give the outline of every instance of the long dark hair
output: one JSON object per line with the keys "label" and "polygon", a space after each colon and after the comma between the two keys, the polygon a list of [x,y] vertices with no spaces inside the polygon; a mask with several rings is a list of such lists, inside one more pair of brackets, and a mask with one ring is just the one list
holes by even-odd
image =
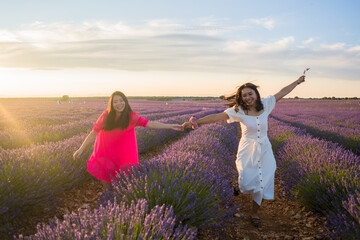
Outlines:
{"label": "long dark hair", "polygon": [[260,95],[257,89],[259,87],[251,83],[245,83],[239,87],[236,93],[227,97],[226,97],[223,99],[228,101],[230,102],[225,105],[229,108],[235,106],[235,111],[238,112],[238,107],[240,106],[244,111],[249,109],[244,101],[243,102],[242,95],[242,90],[245,88],[249,88],[255,91],[257,98],[255,107],[258,112],[264,109],[263,104],[262,104]]}
{"label": "long dark hair", "polygon": [[[123,93],[119,91],[115,91],[111,96],[109,100],[107,108],[108,114],[105,120],[104,129],[105,131],[109,131],[118,128],[122,129],[126,129],[129,125],[130,119],[130,115],[132,111],[127,98]],[[125,106],[119,118],[115,121],[116,112],[113,106],[113,99],[116,95],[120,96],[123,100],[125,102]]]}

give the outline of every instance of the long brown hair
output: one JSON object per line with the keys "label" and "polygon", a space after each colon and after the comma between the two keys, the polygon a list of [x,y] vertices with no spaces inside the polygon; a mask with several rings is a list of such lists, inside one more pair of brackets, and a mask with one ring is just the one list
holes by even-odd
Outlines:
{"label": "long brown hair", "polygon": [[[105,120],[105,124],[104,129],[105,131],[109,131],[118,128],[122,129],[126,129],[129,125],[130,119],[130,117],[132,110],[128,102],[127,98],[123,93],[119,91],[115,91],[111,96],[109,100],[107,108],[108,114]],[[119,118],[115,121],[116,112],[113,106],[113,99],[116,95],[120,96],[123,100],[125,102],[125,106]]]}
{"label": "long brown hair", "polygon": [[240,106],[244,111],[249,109],[244,101],[243,102],[242,95],[242,90],[245,88],[249,88],[255,91],[257,98],[256,102],[255,107],[257,111],[260,111],[264,109],[263,105],[261,101],[260,95],[257,89],[259,87],[251,83],[245,83],[238,88],[236,93],[227,97],[226,97],[223,99],[228,101],[230,102],[225,105],[229,107],[229,108],[235,106],[235,111],[238,112],[238,107]]}

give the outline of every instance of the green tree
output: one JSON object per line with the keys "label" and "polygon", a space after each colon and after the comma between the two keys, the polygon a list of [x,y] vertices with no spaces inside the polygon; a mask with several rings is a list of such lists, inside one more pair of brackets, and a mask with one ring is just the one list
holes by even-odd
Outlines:
{"label": "green tree", "polygon": [[70,97],[67,95],[63,95],[61,99],[59,100],[66,102],[64,101],[69,101]]}

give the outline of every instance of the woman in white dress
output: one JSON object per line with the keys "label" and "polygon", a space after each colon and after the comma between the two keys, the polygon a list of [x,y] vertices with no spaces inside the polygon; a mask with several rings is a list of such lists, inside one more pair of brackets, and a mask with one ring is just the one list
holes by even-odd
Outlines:
{"label": "woman in white dress", "polygon": [[199,125],[212,123],[224,120],[228,122],[240,122],[242,135],[239,143],[236,161],[236,165],[239,175],[238,181],[240,192],[252,195],[253,203],[253,207],[251,217],[251,222],[255,227],[259,226],[261,222],[258,213],[262,199],[274,199],[274,177],[276,166],[275,159],[272,150],[271,144],[267,136],[268,122],[268,117],[275,106],[275,103],[291,92],[295,87],[305,81],[304,74],[295,81],[282,89],[274,95],[261,99],[256,85],[249,83],[244,84],[238,88],[235,94],[224,99],[230,101],[228,109],[221,113],[208,115],[195,121],[192,117],[189,122],[185,122],[182,127],[187,128],[191,127],[195,128]]}

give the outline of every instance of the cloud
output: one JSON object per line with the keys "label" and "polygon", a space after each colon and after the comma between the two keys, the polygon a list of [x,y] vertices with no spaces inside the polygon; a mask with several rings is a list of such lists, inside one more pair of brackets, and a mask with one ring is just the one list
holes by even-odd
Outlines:
{"label": "cloud", "polygon": [[165,19],[154,19],[135,26],[121,21],[114,23],[108,23],[100,21],[84,22],[80,24],[61,22],[47,24],[40,22],[22,26],[18,29],[12,30],[0,30],[0,67],[7,68],[52,69],[94,68],[133,71],[179,71],[249,73],[250,75],[261,72],[266,73],[301,73],[305,67],[311,67],[314,72],[321,72],[330,77],[335,75],[341,76],[344,69],[349,79],[358,79],[360,72],[359,46],[350,47],[345,43],[314,45],[314,38],[299,40],[292,36],[284,36],[271,41],[257,41],[248,37],[244,38],[238,33],[247,30],[247,25],[230,26],[226,25],[226,19],[200,19],[186,23],[181,23]]}
{"label": "cloud", "polygon": [[243,22],[247,23],[254,24],[256,25],[259,25],[269,30],[270,30],[274,29],[275,25],[275,20],[271,18],[265,17],[267,18],[253,19],[248,19]]}
{"label": "cloud", "polygon": [[130,25],[120,21],[116,23],[108,23],[101,21],[88,21],[78,24],[66,22],[45,23],[37,21],[31,24],[22,25],[20,29],[10,31],[10,30],[0,30],[0,42],[69,42],[84,41],[106,39],[119,39],[130,38],[151,37],[166,34],[179,33],[213,35],[220,32],[229,31],[214,21],[209,22],[207,18],[206,21],[201,23],[197,21],[197,24],[182,24],[166,19],[153,19],[155,20],[150,20],[141,25]]}
{"label": "cloud", "polygon": [[287,50],[291,48],[291,44],[295,42],[295,38],[291,36],[287,37],[285,37],[277,41],[265,43],[256,42],[251,40],[231,41],[228,42],[226,47],[225,50],[236,53],[255,53],[253,54],[276,52],[283,51]]}
{"label": "cloud", "polygon": [[354,53],[360,53],[360,45],[347,49],[347,52]]}
{"label": "cloud", "polygon": [[344,50],[346,45],[345,43],[337,43],[329,45],[327,44],[321,44],[319,49],[322,50],[329,50],[333,51],[340,50]]}
{"label": "cloud", "polygon": [[294,37],[290,36],[288,37],[286,37],[278,41],[270,43],[264,44],[263,44],[259,50],[261,52],[273,52],[286,50],[290,48],[292,43],[295,41]]}
{"label": "cloud", "polygon": [[312,38],[310,38],[304,41],[301,42],[305,45],[311,44],[310,43],[314,42],[314,39]]}

